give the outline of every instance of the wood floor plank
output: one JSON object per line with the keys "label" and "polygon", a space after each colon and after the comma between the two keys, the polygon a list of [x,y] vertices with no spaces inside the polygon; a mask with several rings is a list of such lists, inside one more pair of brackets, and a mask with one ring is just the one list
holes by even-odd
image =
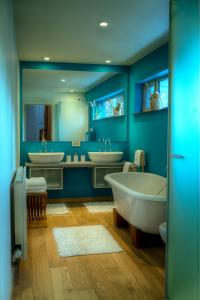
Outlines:
{"label": "wood floor plank", "polygon": [[73,290],[68,292],[63,299],[70,300],[98,300],[98,298],[94,290],[92,289],[90,290]]}
{"label": "wood floor plank", "polygon": [[17,287],[16,289],[15,287],[14,295],[14,299],[19,300],[31,300],[35,299],[33,297],[33,293],[32,288],[26,288],[22,289],[21,287]]}
{"label": "wood floor plank", "polygon": [[51,274],[54,292],[54,296],[55,300],[65,299],[66,296],[73,288],[70,276],[69,271],[67,267],[61,267],[57,268],[51,268]]}
{"label": "wood floor plank", "polygon": [[34,299],[41,300],[45,299],[50,299],[54,300],[55,299],[54,295],[53,284],[50,270],[48,266],[48,259],[43,256],[41,257],[33,258],[32,261],[32,283],[33,295]]}
{"label": "wood floor plank", "polygon": [[[74,289],[78,290],[93,289],[93,285],[90,279],[90,277],[87,271],[86,264],[87,266],[87,256],[81,256],[77,257],[69,257],[67,260],[67,267],[68,267],[72,283]],[[78,277],[77,275],[78,273]]]}
{"label": "wood floor plank", "polygon": [[[116,288],[109,280],[106,273],[103,268],[103,267],[99,262],[99,255],[91,255],[93,256],[88,257],[86,266],[87,270],[88,275],[89,273],[90,280],[95,289],[96,292],[99,299],[116,299],[116,300],[120,299]],[[111,256],[108,254],[107,254],[107,255]]]}
{"label": "wood floor plank", "polygon": [[126,274],[131,279],[134,286],[139,291],[144,291],[150,298],[150,294],[154,299],[159,298],[163,298],[164,296],[164,272],[161,276],[160,273],[151,265],[147,265],[144,263],[137,263],[136,265],[135,261],[129,259],[125,252],[123,255],[112,254],[116,262],[120,267],[121,272]]}
{"label": "wood floor plank", "polygon": [[[164,299],[164,264],[165,252],[163,247],[159,247],[150,249],[135,249],[132,244],[129,232],[129,228],[122,228],[118,229],[114,225],[112,213],[89,213],[87,209],[80,203],[75,203],[70,206],[70,214],[58,216],[48,216],[47,220],[48,228],[34,229],[28,230],[28,260],[21,263],[18,269],[15,271],[13,293],[13,300],[84,300],[107,300],[105,299],[114,300],[159,300]],[[95,225],[102,224],[110,233],[123,249],[123,252],[117,253],[69,257],[63,258],[58,255],[55,241],[52,232],[52,228],[85,225]]]}

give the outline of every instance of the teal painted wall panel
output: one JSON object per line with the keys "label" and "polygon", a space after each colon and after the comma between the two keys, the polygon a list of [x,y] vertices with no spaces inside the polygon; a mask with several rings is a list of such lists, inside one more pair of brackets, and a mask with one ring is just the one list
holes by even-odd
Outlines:
{"label": "teal painted wall panel", "polygon": [[120,73],[100,84],[86,93],[86,97],[88,101],[92,101],[116,92],[120,90],[124,90],[125,108],[125,115],[120,117],[105,118],[100,120],[92,121],[92,115],[90,112],[90,127],[93,128],[96,134],[97,140],[100,138],[109,138],[113,141],[127,141],[127,113],[128,91],[128,74],[124,73]]}
{"label": "teal painted wall panel", "polygon": [[10,191],[11,182],[16,168],[16,159],[17,123],[18,119],[17,112],[18,88],[18,62],[15,44],[15,36],[13,28],[13,21],[11,0],[2,0],[0,3],[0,78],[0,93],[1,97],[0,104],[0,152],[1,162],[0,185],[0,300],[7,300],[11,299],[12,283],[11,260],[11,219],[10,214],[11,210]]}
{"label": "teal painted wall panel", "polygon": [[171,1],[170,70],[171,76],[170,87],[170,139],[169,152],[172,153],[183,155],[182,159],[169,158],[169,192],[168,221],[167,266],[167,291],[168,299],[173,300],[200,300],[200,275],[199,271],[200,265],[200,245],[199,224],[200,212],[199,201],[200,197],[199,192],[199,152],[200,154],[199,143],[200,133],[199,122],[200,110],[199,112],[200,52],[200,26],[199,1],[193,0],[189,1],[185,0],[176,0]]}
{"label": "teal painted wall panel", "polygon": [[136,90],[135,85],[147,78],[148,78],[168,69],[168,44],[165,44],[140,60],[131,66],[130,70],[129,93],[129,156],[130,160],[133,160],[134,151],[138,149],[143,149],[146,154],[146,171],[158,174],[166,177],[167,169],[167,139],[168,117],[168,110],[164,110],[146,113],[134,114]]}

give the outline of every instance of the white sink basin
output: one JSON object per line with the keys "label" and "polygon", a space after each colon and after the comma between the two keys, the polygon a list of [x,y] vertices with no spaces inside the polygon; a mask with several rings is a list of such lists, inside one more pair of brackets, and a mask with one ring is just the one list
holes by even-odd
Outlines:
{"label": "white sink basin", "polygon": [[88,152],[88,155],[91,161],[96,162],[119,162],[121,160],[123,156],[123,152]]}
{"label": "white sink basin", "polygon": [[29,158],[32,163],[57,163],[62,161],[64,156],[64,152],[45,152],[41,153],[28,153]]}

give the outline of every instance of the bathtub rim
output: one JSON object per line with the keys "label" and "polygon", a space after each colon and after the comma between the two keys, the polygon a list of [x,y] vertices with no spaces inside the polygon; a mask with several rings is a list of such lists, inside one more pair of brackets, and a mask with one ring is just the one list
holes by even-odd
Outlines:
{"label": "bathtub rim", "polygon": [[[145,201],[159,202],[163,202],[163,203],[167,202],[167,193],[166,196],[161,196],[154,194],[148,194],[137,192],[127,187],[111,177],[110,175],[126,174],[128,173],[117,172],[119,173],[113,173],[107,174],[104,178],[110,185],[116,188],[130,196],[134,196],[138,199]],[[152,173],[146,173],[134,172],[130,172],[130,174],[145,174],[157,176],[162,177],[167,179],[168,178]],[[167,182],[166,184],[166,190],[167,188]]]}

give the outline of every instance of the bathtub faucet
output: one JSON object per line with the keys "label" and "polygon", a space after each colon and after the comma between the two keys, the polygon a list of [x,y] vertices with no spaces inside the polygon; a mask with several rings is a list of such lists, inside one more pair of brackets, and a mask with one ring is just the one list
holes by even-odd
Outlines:
{"label": "bathtub faucet", "polygon": [[111,152],[111,140],[109,139],[105,139],[104,144],[105,142],[105,152]]}

